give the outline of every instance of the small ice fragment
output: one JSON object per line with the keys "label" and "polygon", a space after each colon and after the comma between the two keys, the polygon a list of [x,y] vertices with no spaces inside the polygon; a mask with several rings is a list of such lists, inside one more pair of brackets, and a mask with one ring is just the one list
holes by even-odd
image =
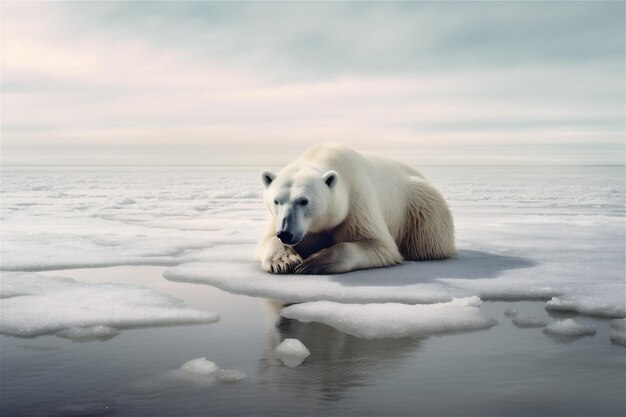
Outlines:
{"label": "small ice fragment", "polygon": [[574,336],[592,335],[596,333],[595,327],[590,325],[579,324],[572,319],[566,319],[549,324],[544,331],[547,333],[557,334],[558,335],[576,337]]}
{"label": "small ice fragment", "polygon": [[611,331],[610,338],[611,342],[626,347],[626,331],[624,330],[613,330],[615,331]]}
{"label": "small ice fragment", "polygon": [[275,348],[274,352],[283,362],[287,366],[292,368],[298,366],[310,355],[310,351],[299,340],[288,338],[283,341],[280,345]]}
{"label": "small ice fragment", "polygon": [[241,381],[247,378],[246,374],[240,371],[234,370],[227,370],[223,369],[218,372],[217,377],[220,382],[227,383],[236,383]]}
{"label": "small ice fragment", "polygon": [[615,319],[611,320],[610,325],[611,328],[618,330],[626,330],[626,318],[621,318],[623,319]]}
{"label": "small ice fragment", "polygon": [[73,327],[56,332],[57,337],[68,339],[77,342],[86,342],[98,340],[108,340],[116,336],[120,333],[119,330],[107,326],[97,325],[98,326],[84,327]]}
{"label": "small ice fragment", "polygon": [[546,319],[530,316],[521,315],[517,314],[512,320],[515,325],[519,327],[530,328],[535,328],[544,327],[549,323]]}
{"label": "small ice fragment", "polygon": [[180,368],[183,370],[192,373],[202,375],[212,375],[220,370],[218,366],[213,362],[207,360],[203,356],[203,358],[194,359],[187,362]]}
{"label": "small ice fragment", "polygon": [[519,311],[511,308],[507,308],[504,312],[504,315],[507,317],[514,317],[518,315]]}

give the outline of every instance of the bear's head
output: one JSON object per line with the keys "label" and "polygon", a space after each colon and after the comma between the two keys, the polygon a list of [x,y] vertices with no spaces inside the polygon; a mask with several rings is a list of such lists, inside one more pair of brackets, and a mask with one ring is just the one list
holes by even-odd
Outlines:
{"label": "bear's head", "polygon": [[298,244],[307,233],[318,233],[335,227],[345,219],[347,211],[347,198],[343,197],[338,173],[333,170],[323,172],[315,168],[288,167],[275,174],[265,170],[261,176],[265,186],[264,199],[267,209],[275,220],[276,228],[276,235],[284,244],[292,246]]}

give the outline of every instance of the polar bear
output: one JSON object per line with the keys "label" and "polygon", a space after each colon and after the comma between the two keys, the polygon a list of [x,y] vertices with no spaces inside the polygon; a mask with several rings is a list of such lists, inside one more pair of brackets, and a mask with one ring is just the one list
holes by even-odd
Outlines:
{"label": "polar bear", "polygon": [[420,173],[405,164],[372,154],[361,152],[340,144],[322,143],[310,148],[276,174],[264,170],[261,176],[265,186],[264,199],[268,212],[268,227],[259,242],[256,256],[264,271],[275,273],[319,274],[332,273],[343,273],[355,270],[400,264],[404,259],[414,261],[446,258],[455,254],[453,218],[444,198]]}

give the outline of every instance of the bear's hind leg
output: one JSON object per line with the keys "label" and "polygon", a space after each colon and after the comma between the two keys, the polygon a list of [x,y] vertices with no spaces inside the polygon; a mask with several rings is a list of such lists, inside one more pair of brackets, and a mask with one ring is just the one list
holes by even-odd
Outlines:
{"label": "bear's hind leg", "polygon": [[410,177],[408,186],[409,192],[409,200],[407,206],[407,221],[399,247],[405,259],[415,261],[448,258],[456,253],[454,238],[454,225],[452,215],[447,204],[441,194],[423,178],[417,177]]}

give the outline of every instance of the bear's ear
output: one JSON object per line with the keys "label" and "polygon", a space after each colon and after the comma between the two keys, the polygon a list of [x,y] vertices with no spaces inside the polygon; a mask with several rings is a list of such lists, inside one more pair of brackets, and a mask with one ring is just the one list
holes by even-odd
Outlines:
{"label": "bear's ear", "polygon": [[322,176],[322,179],[326,184],[329,188],[333,188],[337,182],[338,176],[337,172],[333,170],[331,170],[327,172]]}
{"label": "bear's ear", "polygon": [[265,187],[269,187],[269,186],[276,176],[275,174],[269,171],[263,171],[261,175],[262,180],[265,186]]}

